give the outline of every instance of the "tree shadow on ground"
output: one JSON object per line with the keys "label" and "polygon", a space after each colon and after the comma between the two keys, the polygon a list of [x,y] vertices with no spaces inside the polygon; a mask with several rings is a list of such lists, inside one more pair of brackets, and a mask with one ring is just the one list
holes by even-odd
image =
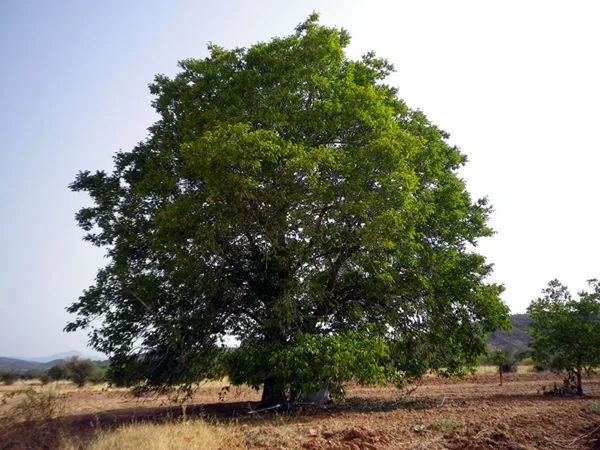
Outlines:
{"label": "tree shadow on ground", "polygon": [[[64,437],[84,445],[100,431],[105,431],[134,423],[161,423],[182,420],[183,410],[178,404],[173,406],[124,408],[91,413],[73,415],[42,421],[19,423],[4,431],[0,430],[0,450],[33,449],[59,449],[61,441]],[[308,418],[329,417],[344,414],[401,410],[417,410],[437,408],[463,403],[459,398],[417,398],[410,400],[379,400],[360,397],[351,397],[343,404],[313,405],[301,404],[286,408],[261,411],[260,402],[223,402],[189,405],[186,409],[186,416],[190,419],[201,418],[220,423],[257,424],[271,421],[275,418],[285,417],[287,423],[301,422]],[[494,395],[488,399],[502,402],[511,401],[554,401],[556,397],[537,395],[518,395],[514,396]]]}

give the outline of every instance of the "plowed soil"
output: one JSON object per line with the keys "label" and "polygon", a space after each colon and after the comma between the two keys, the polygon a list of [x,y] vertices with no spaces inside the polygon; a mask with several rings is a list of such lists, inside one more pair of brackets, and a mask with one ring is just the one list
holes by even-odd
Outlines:
{"label": "plowed soil", "polygon": [[[200,388],[186,409],[187,416],[201,416],[212,422],[231,427],[244,438],[246,449],[302,448],[316,450],[405,449],[569,449],[600,448],[600,376],[592,375],[584,379],[585,397],[565,397],[542,395],[542,387],[562,383],[562,376],[549,373],[505,374],[504,386],[499,386],[497,374],[478,375],[461,381],[427,377],[410,396],[393,388],[369,388],[350,385],[346,405],[333,404],[317,407],[309,405],[298,406],[288,411],[257,411],[259,394],[251,389],[233,388],[223,396],[220,386]],[[34,422],[16,424],[0,436],[0,448],[57,448],[60,433],[75,436],[84,444],[99,429],[111,428],[134,421],[158,421],[179,419],[182,410],[166,397],[136,398],[126,391],[110,390],[72,390],[61,394],[62,407],[60,417],[42,424]],[[17,395],[0,408],[0,418],[18,399]]]}

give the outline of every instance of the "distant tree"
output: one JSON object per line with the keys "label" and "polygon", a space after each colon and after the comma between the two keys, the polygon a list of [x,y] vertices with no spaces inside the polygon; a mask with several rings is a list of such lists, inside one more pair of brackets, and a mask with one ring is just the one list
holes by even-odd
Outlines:
{"label": "distant tree", "polygon": [[47,375],[50,380],[55,381],[61,380],[65,380],[69,379],[71,375],[69,370],[64,362],[61,362],[50,367],[47,371]]}
{"label": "distant tree", "polygon": [[27,370],[21,374],[21,378],[27,380],[38,379],[46,372],[42,369],[29,369]]}
{"label": "distant tree", "polygon": [[106,381],[107,369],[107,365],[100,364],[96,361],[92,361],[94,368],[92,372],[88,377],[88,381],[91,383],[101,383]]}
{"label": "distant tree", "polygon": [[83,387],[93,376],[97,371],[97,367],[93,361],[84,359],[78,359],[76,356],[65,363],[65,367],[66,367],[70,375],[70,379],[79,387]]}
{"label": "distant tree", "polygon": [[0,381],[1,381],[6,385],[11,385],[15,383],[20,377],[20,373],[16,371],[2,371],[4,372],[0,372]]}
{"label": "distant tree", "polygon": [[511,354],[508,350],[504,349],[496,350],[490,352],[488,357],[491,363],[498,368],[499,375],[500,381],[500,386],[504,385],[503,384],[504,378],[504,373],[513,372],[517,371],[518,365],[518,360],[516,354]]}
{"label": "distant tree", "polygon": [[566,370],[575,374],[576,384],[575,388],[578,395],[583,395],[582,378],[582,371],[587,368],[600,365],[600,282],[596,280],[588,280],[591,292],[583,291],[579,293],[579,299],[573,299],[566,286],[555,279],[549,282],[548,287],[542,291],[543,296],[532,302],[528,309],[528,313],[532,321],[530,326],[533,339],[530,345],[534,362],[538,365],[556,370]]}
{"label": "distant tree", "polygon": [[[479,239],[493,233],[487,224],[490,207],[485,199],[473,200],[458,172],[467,159],[421,111],[411,110],[383,80],[394,70],[390,63],[370,53],[355,61],[345,55],[351,37],[345,30],[320,26],[316,13],[285,37],[230,51],[212,44],[208,58],[183,60],[176,77],[157,76],[151,88],[159,121],[150,128],[150,136],[131,151],[116,154],[114,172],[80,172],[70,189],[91,194],[93,205],[80,210],[75,217],[92,244],[107,249],[108,265],[99,271],[95,283],[67,310],[77,316],[65,329],[91,328],[91,346],[111,357],[111,377],[152,387],[193,382],[218,373],[219,346],[229,337],[235,337],[244,351],[232,353],[231,378],[263,388],[264,403],[279,402],[308,379],[281,369],[281,362],[298,355],[297,368],[309,365],[312,376],[336,385],[353,373],[366,381],[379,382],[382,368],[390,366],[388,373],[418,376],[431,368],[452,376],[475,364],[485,348],[484,336],[507,322],[507,309],[498,297],[503,287],[486,281],[492,266],[473,250]],[[337,344],[361,349],[363,366],[319,353],[337,351]]]}

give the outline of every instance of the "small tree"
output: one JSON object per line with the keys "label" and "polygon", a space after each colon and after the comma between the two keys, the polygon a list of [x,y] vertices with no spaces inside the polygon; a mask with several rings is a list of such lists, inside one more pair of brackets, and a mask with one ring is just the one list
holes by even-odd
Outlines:
{"label": "small tree", "polygon": [[92,377],[96,370],[96,366],[93,361],[89,360],[81,360],[75,357],[65,363],[65,367],[70,371],[70,379],[79,387],[83,387]]}
{"label": "small tree", "polygon": [[45,371],[42,369],[33,368],[35,369],[29,369],[24,372],[20,375],[21,379],[28,380],[38,379],[42,377],[44,375]]}
{"label": "small tree", "polygon": [[565,370],[569,373],[574,373],[576,378],[576,391],[577,395],[583,395],[582,380],[582,371],[588,367],[600,365],[600,282],[593,280],[588,281],[593,292],[583,291],[579,293],[579,299],[573,299],[567,288],[556,279],[549,282],[548,287],[542,291],[543,296],[532,302],[528,309],[528,313],[532,320],[530,327],[533,339],[530,345],[535,363],[556,370]]}
{"label": "small tree", "polygon": [[64,362],[53,366],[48,369],[47,374],[49,380],[55,381],[62,380],[66,380],[70,378],[70,373]]}
{"label": "small tree", "polygon": [[508,372],[515,372],[517,369],[519,360],[517,356],[518,355],[510,354],[507,350],[503,349],[504,350],[494,350],[489,353],[489,359],[494,366],[498,367],[498,369],[500,380],[500,386],[502,386],[504,378],[503,375]]}
{"label": "small tree", "polygon": [[5,372],[0,372],[0,381],[4,382],[5,385],[11,385],[15,383],[20,377],[19,373],[15,371],[3,371]]}

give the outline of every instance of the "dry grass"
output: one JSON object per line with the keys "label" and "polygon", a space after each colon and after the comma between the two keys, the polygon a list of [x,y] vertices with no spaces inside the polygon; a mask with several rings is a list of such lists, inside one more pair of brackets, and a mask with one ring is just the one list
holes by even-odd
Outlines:
{"label": "dry grass", "polygon": [[[15,394],[0,409],[0,425],[4,419],[6,427],[0,427],[0,448],[114,449],[235,449],[246,448],[250,450],[287,448],[317,450],[383,449],[479,449],[542,448],[549,450],[585,449],[600,441],[600,376],[586,375],[584,383],[586,398],[549,398],[539,393],[540,387],[561,380],[562,374],[545,373],[511,373],[505,375],[504,386],[499,386],[497,373],[491,368],[484,368],[480,373],[463,380],[427,376],[407,401],[403,393],[391,388],[350,385],[348,389],[349,400],[345,405],[334,404],[316,408],[304,407],[288,412],[247,413],[257,407],[260,393],[247,387],[233,388],[223,400],[220,383],[204,383],[189,401],[188,421],[182,420],[181,409],[166,396],[135,397],[126,391],[73,389],[68,385],[59,383],[54,386],[31,386],[29,393]],[[51,389],[61,391],[53,398]]]}
{"label": "dry grass", "polygon": [[9,393],[17,391],[17,392],[21,391],[23,392],[32,387],[37,387],[41,386],[41,382],[38,380],[19,380],[12,384],[8,385],[0,384],[0,394],[5,393]]}
{"label": "dry grass", "polygon": [[39,380],[35,379],[33,380],[20,380],[11,385],[0,385],[0,395],[7,393],[23,393],[32,389],[39,391],[50,390],[59,391],[65,393],[75,391],[103,391],[109,389],[113,391],[119,390],[126,391],[126,388],[116,388],[112,387],[107,383],[89,383],[79,389],[75,383],[66,380],[54,381],[44,384]]}
{"label": "dry grass", "polygon": [[[200,419],[190,421],[159,424],[146,423],[126,425],[112,431],[101,432],[94,440],[85,444],[85,448],[91,450],[111,450],[115,449],[130,450],[146,449],[150,450],[191,449],[216,450],[223,449],[244,449],[243,441],[229,429],[222,426],[210,425]],[[63,444],[63,450],[74,450],[81,447],[75,442],[66,440]]]}
{"label": "dry grass", "polygon": [[[478,366],[475,373],[478,375],[489,374],[498,374],[498,366],[493,366],[481,365],[483,366]],[[516,373],[522,374],[529,373],[533,373],[534,371],[532,366],[519,365]]]}

